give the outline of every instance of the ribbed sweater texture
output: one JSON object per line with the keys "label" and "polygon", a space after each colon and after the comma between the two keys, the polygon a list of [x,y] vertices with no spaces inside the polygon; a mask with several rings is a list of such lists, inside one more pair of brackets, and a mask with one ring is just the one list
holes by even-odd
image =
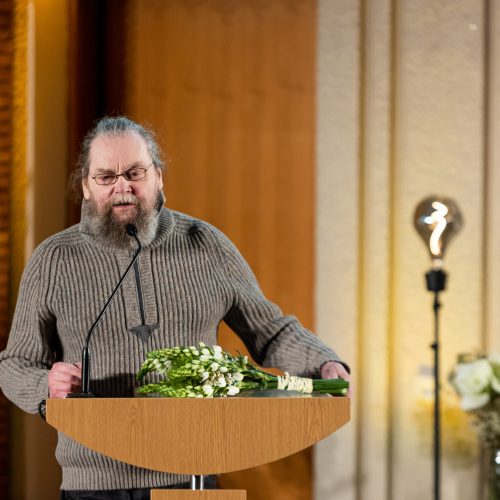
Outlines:
{"label": "ribbed sweater texture", "polygon": [[[278,307],[266,299],[248,265],[228,238],[210,224],[163,207],[160,212],[156,237],[140,254],[137,267],[129,273],[91,339],[91,392],[104,397],[133,397],[136,385],[135,376],[149,351],[178,345],[215,344],[218,325],[222,320],[241,337],[252,356],[262,366],[277,367],[293,374],[318,377],[320,365],[329,360],[338,360],[336,354],[291,316],[284,316]],[[0,385],[5,395],[23,410],[35,414],[39,403],[48,396],[48,372],[55,361],[78,363],[87,333],[130,261],[135,250],[115,249],[90,234],[82,214],[81,223],[51,237],[36,249],[23,274],[7,348],[0,355]],[[91,451],[59,432],[56,457],[63,471],[62,490],[101,490],[155,487],[189,481],[189,477],[137,468]]]}

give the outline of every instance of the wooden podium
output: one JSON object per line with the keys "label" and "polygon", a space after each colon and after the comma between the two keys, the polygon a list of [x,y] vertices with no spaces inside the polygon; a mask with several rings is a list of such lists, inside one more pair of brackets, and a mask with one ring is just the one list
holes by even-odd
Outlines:
{"label": "wooden podium", "polygon": [[[290,397],[282,398],[239,397],[210,399],[134,398],[47,399],[46,417],[49,424],[86,447],[115,459],[140,467],[166,472],[201,476],[235,471],[253,467],[277,460],[311,446],[334,432],[350,420],[350,398],[330,397]],[[246,500],[245,490],[152,490],[151,500]]]}

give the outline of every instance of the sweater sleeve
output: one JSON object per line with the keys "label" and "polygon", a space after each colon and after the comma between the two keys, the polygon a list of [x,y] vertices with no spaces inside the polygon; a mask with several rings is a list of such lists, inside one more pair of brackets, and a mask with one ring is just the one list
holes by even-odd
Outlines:
{"label": "sweater sleeve", "polygon": [[48,371],[54,361],[54,351],[51,347],[51,341],[55,338],[56,322],[45,303],[45,297],[51,285],[44,276],[51,263],[53,256],[42,250],[36,250],[25,269],[22,278],[12,325],[6,349],[0,353],[0,386],[6,397],[22,409],[30,413],[36,413],[41,400],[46,399],[48,395],[47,378]]}
{"label": "sweater sleeve", "polygon": [[284,315],[278,306],[266,299],[251,269],[232,242],[217,230],[216,234],[223,261],[223,268],[232,293],[232,304],[224,319],[230,328],[242,339],[254,360],[262,366],[278,368],[295,375],[314,377],[319,377],[321,365],[330,360],[341,362],[336,353],[322,342],[318,337],[301,325],[296,317]]}

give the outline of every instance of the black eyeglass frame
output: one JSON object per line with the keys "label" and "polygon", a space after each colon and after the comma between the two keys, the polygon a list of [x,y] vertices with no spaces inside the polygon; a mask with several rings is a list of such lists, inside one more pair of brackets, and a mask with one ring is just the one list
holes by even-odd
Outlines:
{"label": "black eyeglass frame", "polygon": [[[154,165],[154,161],[145,167],[132,167],[120,174],[112,173],[111,172],[107,173],[96,174],[95,176],[90,176],[96,183],[98,185],[108,186],[116,184],[120,176],[123,176],[126,181],[130,182],[134,182],[142,180],[145,178],[150,167]],[[144,170],[144,174],[142,177],[134,179],[128,179],[129,172],[136,170]],[[109,176],[114,175],[114,178],[113,182],[107,183],[99,183],[97,179],[104,175]]]}

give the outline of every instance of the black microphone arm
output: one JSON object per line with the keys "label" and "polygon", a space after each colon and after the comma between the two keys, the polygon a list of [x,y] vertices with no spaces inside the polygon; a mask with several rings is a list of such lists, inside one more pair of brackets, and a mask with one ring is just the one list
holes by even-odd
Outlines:
{"label": "black microphone arm", "polygon": [[131,261],[112,293],[99,315],[91,327],[87,335],[85,345],[82,352],[82,390],[81,394],[74,394],[74,397],[92,397],[93,395],[89,392],[90,370],[90,362],[89,345],[90,339],[94,331],[100,322],[108,307],[132,267],[137,259],[142,249],[142,246],[137,236],[137,227],[133,224],[127,224],[126,229],[126,233],[137,240],[138,248]]}

